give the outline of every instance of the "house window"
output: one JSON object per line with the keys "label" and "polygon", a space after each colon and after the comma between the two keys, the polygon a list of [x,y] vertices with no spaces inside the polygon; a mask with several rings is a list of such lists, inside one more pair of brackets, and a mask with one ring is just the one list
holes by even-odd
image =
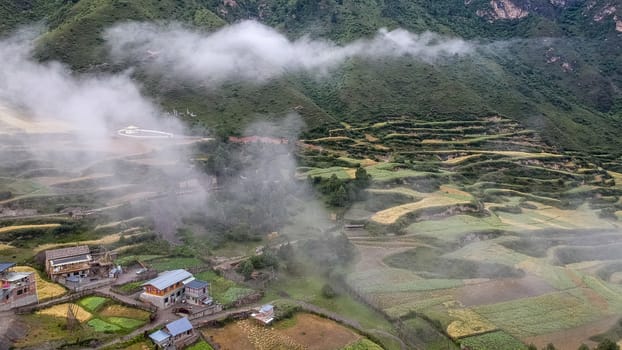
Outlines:
{"label": "house window", "polygon": [[164,298],[164,303],[168,303],[169,298],[167,297]]}
{"label": "house window", "polygon": [[19,289],[21,290],[17,290],[17,295],[19,295],[23,294],[23,290]]}

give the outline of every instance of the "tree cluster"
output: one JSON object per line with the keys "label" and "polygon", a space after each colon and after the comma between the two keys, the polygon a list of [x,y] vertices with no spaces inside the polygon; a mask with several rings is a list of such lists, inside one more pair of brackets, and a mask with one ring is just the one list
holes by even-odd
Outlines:
{"label": "tree cluster", "polygon": [[326,179],[321,177],[312,177],[311,182],[319,192],[326,196],[326,200],[329,205],[336,207],[346,207],[354,201],[365,199],[365,190],[371,183],[371,177],[364,168],[358,167],[356,170],[354,179],[339,179],[334,173],[330,178]]}

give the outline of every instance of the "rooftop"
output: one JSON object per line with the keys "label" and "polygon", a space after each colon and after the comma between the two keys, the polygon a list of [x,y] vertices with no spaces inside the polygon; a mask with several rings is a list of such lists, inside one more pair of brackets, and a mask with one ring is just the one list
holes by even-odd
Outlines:
{"label": "rooftop", "polygon": [[171,335],[174,336],[185,332],[189,330],[193,329],[193,327],[188,318],[184,317],[172,322],[167,324],[166,328]]}
{"label": "rooftop", "polygon": [[14,264],[16,263],[4,262],[0,262],[0,272],[3,272],[8,269],[16,265]]}
{"label": "rooftop", "polygon": [[187,288],[195,289],[199,289],[205,287],[209,285],[209,283],[204,281],[194,279],[188,283],[186,285]]}
{"label": "rooftop", "polygon": [[162,290],[177,283],[185,280],[193,276],[187,271],[183,269],[179,269],[175,270],[167,271],[162,273],[157,277],[151,280],[144,283],[143,286],[150,285],[160,290]]}
{"label": "rooftop", "polygon": [[274,307],[273,305],[267,304],[265,305],[263,305],[259,311],[260,313],[264,313],[273,311]]}
{"label": "rooftop", "polygon": [[159,330],[155,332],[150,334],[149,336],[154,342],[159,343],[169,338],[170,336],[169,334],[161,330]]}
{"label": "rooftop", "polygon": [[91,261],[92,259],[90,255],[88,254],[83,254],[81,255],[63,258],[54,259],[49,262],[54,266],[56,266],[68,264],[80,262]]}
{"label": "rooftop", "polygon": [[72,257],[72,256],[88,254],[90,253],[88,246],[84,245],[80,246],[69,247],[51,250],[47,250],[45,253],[46,260],[50,260],[62,258]]}
{"label": "rooftop", "polygon": [[29,276],[32,272],[14,272],[9,274],[8,273],[6,280],[10,282],[13,282],[18,281],[24,278]]}

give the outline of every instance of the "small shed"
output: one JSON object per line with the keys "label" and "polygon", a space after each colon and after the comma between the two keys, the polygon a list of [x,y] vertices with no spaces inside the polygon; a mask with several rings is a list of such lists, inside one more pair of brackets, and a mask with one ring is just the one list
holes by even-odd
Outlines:
{"label": "small shed", "polygon": [[264,304],[256,313],[252,313],[251,316],[252,317],[265,325],[267,325],[273,322],[275,318],[274,313],[274,306],[270,304]]}

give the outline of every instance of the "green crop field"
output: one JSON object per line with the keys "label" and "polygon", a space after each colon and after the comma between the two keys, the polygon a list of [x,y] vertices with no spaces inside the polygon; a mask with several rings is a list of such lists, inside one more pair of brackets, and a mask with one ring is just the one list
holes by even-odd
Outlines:
{"label": "green crop field", "polygon": [[120,326],[106,322],[100,319],[95,318],[91,320],[87,323],[89,327],[91,327],[97,332],[104,333],[108,333],[120,331],[122,329]]}
{"label": "green crop field", "polygon": [[522,299],[508,302],[477,307],[473,310],[507,332],[519,338],[523,338],[571,328],[599,319],[604,314],[593,306],[567,292],[558,292],[536,297]]}
{"label": "green crop field", "polygon": [[464,338],[460,339],[460,344],[468,347],[473,350],[505,349],[510,350],[526,350],[527,346],[507,333],[502,331],[497,331],[488,333]]}
{"label": "green crop field", "polygon": [[82,299],[77,303],[86,309],[91,312],[95,312],[96,311],[103,306],[106,302],[110,301],[109,299],[102,297],[95,296],[91,296]]}
{"label": "green crop field", "polygon": [[139,320],[130,318],[122,317],[109,317],[106,319],[108,323],[116,325],[121,327],[125,329],[129,329],[132,330],[137,328],[141,326],[145,323],[143,320]]}

